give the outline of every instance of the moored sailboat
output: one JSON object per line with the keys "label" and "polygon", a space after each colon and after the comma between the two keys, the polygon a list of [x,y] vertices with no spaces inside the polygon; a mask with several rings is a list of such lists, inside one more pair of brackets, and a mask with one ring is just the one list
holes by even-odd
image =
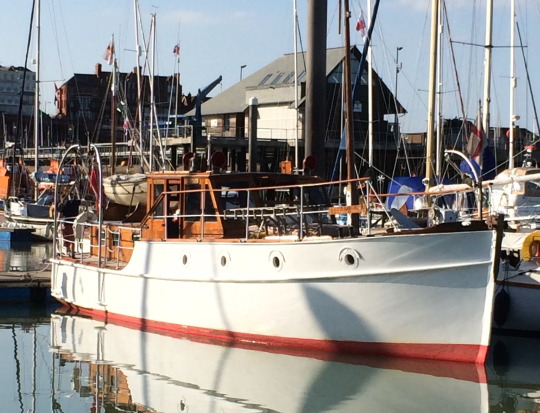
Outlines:
{"label": "moored sailboat", "polygon": [[[340,225],[335,222],[336,209],[327,201],[328,187],[340,183],[357,189],[363,179],[327,182],[313,176],[251,172],[243,173],[224,173],[215,167],[208,171],[152,172],[147,179],[147,214],[138,225],[94,223],[89,231],[79,231],[90,235],[91,253],[70,257],[60,252],[52,260],[52,295],[65,305],[94,316],[123,321],[132,325],[229,343],[249,343],[301,352],[315,350],[344,353],[363,353],[480,363],[484,362],[489,344],[497,254],[497,233],[481,221],[457,222],[407,230],[386,230],[361,232],[358,226]],[[357,195],[345,209],[347,213],[358,214],[367,200]]]}

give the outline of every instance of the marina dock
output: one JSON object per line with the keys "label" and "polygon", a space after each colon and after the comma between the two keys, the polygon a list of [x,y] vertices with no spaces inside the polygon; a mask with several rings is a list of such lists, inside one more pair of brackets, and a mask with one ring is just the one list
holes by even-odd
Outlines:
{"label": "marina dock", "polygon": [[50,271],[39,270],[37,271],[0,271],[0,303],[5,304],[16,304],[23,303],[34,304],[45,303],[53,300],[50,294],[50,288],[51,284],[50,277]]}

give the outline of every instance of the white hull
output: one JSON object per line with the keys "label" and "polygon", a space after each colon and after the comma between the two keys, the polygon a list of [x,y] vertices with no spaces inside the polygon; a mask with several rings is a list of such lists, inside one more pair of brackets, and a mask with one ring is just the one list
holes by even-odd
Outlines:
{"label": "white hull", "polygon": [[103,178],[103,190],[108,199],[121,205],[134,206],[139,204],[146,205],[147,199],[147,189],[146,174],[117,174],[115,175]]}
{"label": "white hull", "polygon": [[[500,329],[534,333],[540,333],[540,266],[535,262],[522,262],[519,268],[515,269],[507,264],[503,263],[497,279],[498,283],[496,291],[496,295],[495,305],[501,307],[495,311],[501,311],[502,322],[494,323],[495,327]],[[502,291],[506,293],[508,298],[508,302],[499,300],[500,294],[504,294]]]}
{"label": "white hull", "polygon": [[523,239],[530,233],[526,232],[515,233],[509,232],[504,235],[502,248],[519,254],[520,259],[516,268],[507,262],[501,262],[499,273],[497,277],[497,283],[495,295],[495,307],[494,328],[518,332],[533,333],[540,333],[540,261],[536,256],[529,261],[522,260]]}
{"label": "white hull", "polygon": [[493,265],[495,232],[489,231],[450,233],[393,235],[348,239],[293,242],[200,242],[191,241],[136,242],[132,260],[121,270],[100,269],[68,260],[52,260],[52,295],[62,302],[87,312],[138,325],[229,341],[251,342],[282,347],[371,353],[483,363],[489,343],[494,289]]}
{"label": "white hull", "polygon": [[34,229],[32,237],[40,240],[49,241],[53,240],[54,226],[54,218],[34,218],[25,216],[5,214],[7,220],[21,226]]}

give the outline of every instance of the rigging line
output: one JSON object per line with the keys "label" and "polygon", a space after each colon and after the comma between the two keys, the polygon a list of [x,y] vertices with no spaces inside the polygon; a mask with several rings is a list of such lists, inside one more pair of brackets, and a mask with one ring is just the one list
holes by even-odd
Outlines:
{"label": "rigging line", "polygon": [[[18,115],[17,124],[17,128],[15,138],[15,145],[17,145],[22,127],[22,112],[24,95],[25,83],[26,83],[27,65],[31,42],[32,32],[32,27],[34,19],[34,13],[36,1],[37,0],[33,0],[32,4],[32,8],[30,20],[30,25],[28,34],[26,54],[25,57],[25,63],[21,88],[21,91],[19,99]],[[15,155],[13,159],[14,162]]]}
{"label": "rigging line", "polygon": [[[63,61],[60,50],[59,43],[58,38],[59,40],[57,20],[53,17],[56,15],[56,11],[54,3],[52,0],[49,4],[50,9],[52,9],[50,12],[52,16],[52,30],[54,34],[54,37],[57,39],[56,44],[57,60],[59,64],[60,68],[61,78],[63,79],[64,77],[63,72],[64,74],[63,64],[62,66]],[[60,8],[61,10],[61,5]]]}
{"label": "rigging line", "polygon": [[459,76],[457,69],[457,65],[455,57],[455,53],[452,42],[451,37],[450,25],[446,6],[446,2],[443,2],[443,14],[446,22],[446,26],[448,34],[448,38],[450,50],[450,54],[452,61],[457,88],[460,105],[463,121],[465,121],[466,117],[465,107],[464,105]]}
{"label": "rigging line", "polygon": [[520,27],[518,22],[516,22],[516,26],[520,44],[520,47],[522,54],[525,70],[527,81],[528,87],[531,95],[531,99],[533,107],[534,116],[537,129],[537,131],[540,131],[540,127],[538,119],[537,111],[531,83],[528,67],[528,63],[524,52],[522,40]]}

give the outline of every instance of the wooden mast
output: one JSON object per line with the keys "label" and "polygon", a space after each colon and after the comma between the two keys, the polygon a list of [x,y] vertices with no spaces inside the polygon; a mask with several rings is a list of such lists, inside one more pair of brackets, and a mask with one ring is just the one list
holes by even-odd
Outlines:
{"label": "wooden mast", "polygon": [[429,74],[428,91],[429,89],[428,104],[427,135],[426,140],[426,192],[433,184],[433,172],[432,168],[433,158],[434,123],[435,115],[435,102],[436,80],[437,50],[438,21],[439,11],[439,0],[432,0],[431,29],[430,46],[430,57]]}

